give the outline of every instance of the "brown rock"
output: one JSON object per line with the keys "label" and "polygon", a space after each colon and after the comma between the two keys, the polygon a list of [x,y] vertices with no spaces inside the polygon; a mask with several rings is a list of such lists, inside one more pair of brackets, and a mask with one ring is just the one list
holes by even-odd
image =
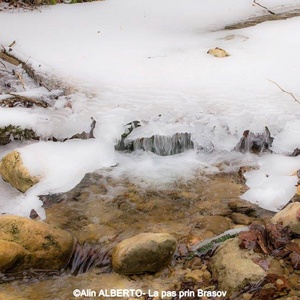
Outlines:
{"label": "brown rock", "polygon": [[228,205],[232,212],[241,213],[251,217],[257,217],[258,215],[257,210],[258,212],[259,207],[256,205],[246,201],[239,199],[235,199],[228,202]]}
{"label": "brown rock", "polygon": [[64,267],[68,262],[72,254],[75,242],[74,237],[67,232],[49,225],[45,223],[36,221],[26,218],[10,215],[0,216],[0,272],[9,271],[17,271],[26,270],[31,268],[36,269],[58,270]]}
{"label": "brown rock", "polygon": [[272,223],[277,223],[282,222],[283,226],[290,226],[290,229],[295,233],[300,234],[300,202],[296,202],[289,204],[289,205],[279,212],[275,214],[271,220]]}
{"label": "brown rock", "polygon": [[231,216],[232,221],[237,224],[248,225],[252,223],[252,218],[249,217],[243,214],[237,213],[232,213]]}
{"label": "brown rock", "polygon": [[0,165],[0,173],[3,179],[8,182],[14,187],[23,193],[34,185],[39,182],[39,178],[35,176],[31,176],[27,168],[23,164],[21,156],[19,152],[15,150],[7,155],[1,160]]}
{"label": "brown rock", "polygon": [[226,57],[230,56],[224,49],[218,47],[208,50],[208,52],[207,53],[219,58]]}
{"label": "brown rock", "polygon": [[225,217],[215,215],[217,216],[202,216],[198,218],[198,221],[196,227],[197,228],[212,232],[216,235],[218,235],[224,232],[225,231],[229,230],[231,226],[230,221],[230,220]]}
{"label": "brown rock", "polygon": [[266,273],[260,266],[252,261],[252,258],[263,257],[263,255],[257,254],[250,254],[248,250],[240,249],[239,244],[239,239],[237,238],[226,240],[222,245],[221,245],[213,256],[211,262],[211,267],[213,279],[217,279],[219,282],[219,289],[228,291],[228,295],[243,288],[246,284],[260,280],[265,277]]}
{"label": "brown rock", "polygon": [[155,272],[164,267],[170,262],[176,247],[176,239],[168,233],[142,233],[131,238],[123,240],[115,248],[112,255],[112,264],[115,271],[119,273],[127,275],[140,274],[147,272]]}

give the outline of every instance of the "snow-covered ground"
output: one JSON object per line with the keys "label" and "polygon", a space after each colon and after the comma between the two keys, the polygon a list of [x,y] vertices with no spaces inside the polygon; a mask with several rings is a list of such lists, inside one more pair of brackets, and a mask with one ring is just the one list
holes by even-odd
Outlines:
{"label": "snow-covered ground", "polygon": [[[215,165],[224,162],[229,166],[256,162],[256,156],[231,152],[245,129],[261,133],[267,125],[275,139],[272,150],[278,154],[286,154],[300,146],[300,106],[289,96],[268,80],[274,81],[300,99],[299,73],[300,67],[299,36],[300,17],[278,21],[266,22],[252,27],[228,31],[223,30],[224,26],[268,13],[265,9],[254,4],[252,0],[237,1],[233,0],[107,0],[98,2],[72,5],[63,4],[44,8],[34,11],[0,11],[0,44],[6,46],[16,40],[12,53],[38,69],[80,88],[83,92],[59,98],[54,107],[46,112],[42,109],[0,109],[0,126],[14,123],[30,125],[42,136],[66,137],[89,128],[91,116],[97,120],[94,142],[78,141],[68,143],[64,146],[50,143],[40,143],[22,148],[28,165],[32,165],[32,159],[39,157],[38,171],[45,175],[43,180],[21,197],[17,212],[13,208],[5,209],[8,198],[17,198],[5,183],[1,183],[1,210],[22,214],[28,214],[29,201],[38,210],[40,203],[35,197],[38,193],[65,190],[75,185],[86,172],[113,164],[119,164],[114,170],[117,175],[132,176],[157,184],[178,178],[191,176],[196,169],[205,168],[210,172],[216,170]],[[130,155],[115,153],[112,146],[124,131],[123,125],[134,120],[144,120],[146,125],[133,132],[134,137],[149,136],[153,134],[172,134],[178,132],[191,132],[194,141],[201,145],[210,140],[215,146],[215,152],[208,154],[190,152],[170,157],[159,157],[150,153],[139,153]],[[275,178],[262,193],[264,180],[255,183],[245,198],[271,210],[277,210],[286,203],[294,192],[296,179],[285,170],[272,172],[274,166],[281,164],[283,157],[277,154],[271,161],[262,157],[264,168],[258,171]],[[300,8],[300,0],[265,0],[260,3],[276,13]],[[225,58],[216,58],[206,53],[209,48],[222,47],[231,55]],[[255,171],[248,175],[249,181],[262,174]],[[299,159],[294,158],[295,165],[291,170],[299,168]],[[9,150],[5,147],[0,150],[2,156]]]}

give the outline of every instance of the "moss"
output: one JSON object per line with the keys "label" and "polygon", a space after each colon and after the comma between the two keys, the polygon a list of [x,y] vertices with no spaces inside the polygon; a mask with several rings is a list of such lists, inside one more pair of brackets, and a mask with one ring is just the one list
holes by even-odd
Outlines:
{"label": "moss", "polygon": [[55,241],[54,237],[51,235],[46,235],[48,236],[44,236],[44,238],[47,242],[42,244],[42,246],[44,250],[48,250],[53,247],[59,250],[61,250],[61,247],[57,241]]}
{"label": "moss", "polygon": [[4,127],[0,128],[0,145],[4,146],[14,140],[25,140],[36,139],[38,138],[34,131],[31,129],[24,129],[19,126],[9,125]]}
{"label": "moss", "polygon": [[20,233],[20,231],[17,225],[16,224],[12,224],[12,226],[10,232],[12,235],[15,235]]}

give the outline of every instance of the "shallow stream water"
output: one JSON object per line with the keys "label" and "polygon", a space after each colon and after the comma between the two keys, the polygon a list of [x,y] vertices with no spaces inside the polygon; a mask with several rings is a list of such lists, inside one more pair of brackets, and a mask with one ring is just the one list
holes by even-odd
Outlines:
{"label": "shallow stream water", "polygon": [[[237,173],[208,176],[199,173],[190,181],[175,181],[157,189],[150,187],[146,188],[127,179],[119,179],[109,176],[109,170],[104,172],[87,174],[81,182],[71,192],[42,197],[45,202],[47,218],[45,222],[71,232],[76,236],[79,242],[88,242],[101,245],[109,251],[120,241],[143,232],[166,232],[175,236],[179,244],[177,252],[186,252],[189,247],[205,239],[210,238],[236,226],[244,226],[255,220],[261,222],[274,214],[258,208],[254,209],[253,217],[244,216],[239,220],[233,217],[233,209],[234,203],[243,203],[238,197],[246,188],[243,182],[243,177]],[[5,299],[27,299],[38,300],[42,299],[57,300],[77,299],[71,295],[74,289],[89,289],[96,291],[107,289],[140,289],[144,291],[172,291],[180,288],[180,282],[193,278],[208,286],[210,281],[210,273],[200,259],[195,259],[190,262],[173,259],[171,266],[155,274],[148,274],[136,276],[126,276],[117,274],[109,268],[103,269],[95,268],[77,276],[73,276],[67,273],[43,279],[32,279],[3,283],[0,288],[0,296],[5,294]],[[91,297],[82,297],[78,299],[94,299]],[[98,297],[103,300],[111,297]]]}

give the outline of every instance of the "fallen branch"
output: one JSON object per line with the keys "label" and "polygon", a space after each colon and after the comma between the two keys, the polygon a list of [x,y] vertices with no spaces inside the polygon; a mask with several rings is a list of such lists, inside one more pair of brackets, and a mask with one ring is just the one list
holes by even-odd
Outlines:
{"label": "fallen branch", "polygon": [[300,104],[300,101],[293,95],[294,94],[285,90],[277,83],[269,79],[268,79],[271,83],[275,84],[281,91],[290,95],[296,102]]}
{"label": "fallen branch", "polygon": [[38,106],[44,107],[44,108],[48,107],[47,103],[46,102],[31,98],[25,97],[27,96],[23,96],[16,94],[12,93],[8,93],[8,95],[13,96],[8,98],[7,98],[1,101],[0,103],[6,101],[4,102],[14,103],[18,101],[27,102],[34,104],[36,104]]}
{"label": "fallen branch", "polygon": [[275,15],[275,13],[271,11],[266,7],[257,2],[255,1],[257,0],[255,0],[252,2],[259,6],[267,10],[270,14]]}

